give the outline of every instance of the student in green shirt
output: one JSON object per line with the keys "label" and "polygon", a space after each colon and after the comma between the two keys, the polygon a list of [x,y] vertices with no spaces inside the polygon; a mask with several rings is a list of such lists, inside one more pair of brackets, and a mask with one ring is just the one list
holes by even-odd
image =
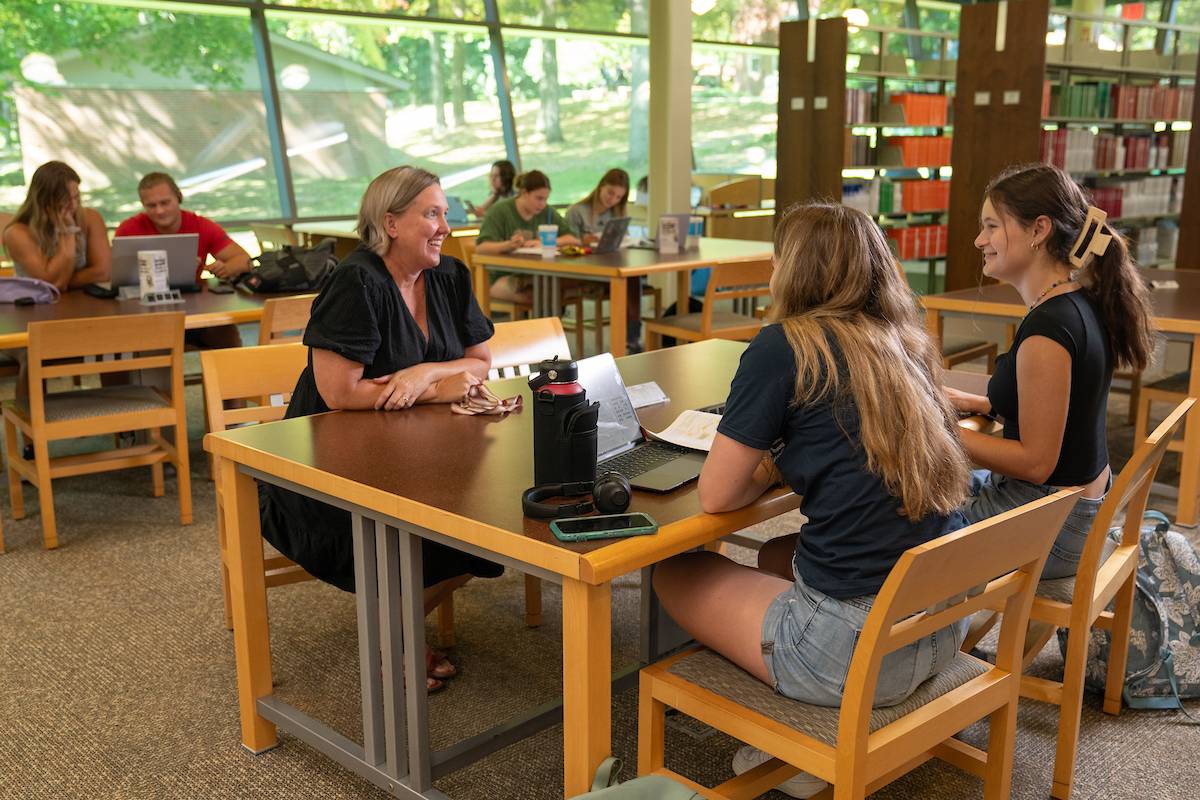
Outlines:
{"label": "student in green shirt", "polygon": [[[548,177],[537,169],[521,174],[516,179],[517,197],[499,201],[490,207],[483,219],[477,241],[476,252],[486,254],[508,253],[536,240],[538,227],[544,224],[558,225],[558,244],[563,245],[578,245],[580,241],[575,232],[558,212],[547,205],[551,187]],[[532,303],[532,280],[525,276],[501,275],[492,285],[490,294],[493,299],[526,303]]]}

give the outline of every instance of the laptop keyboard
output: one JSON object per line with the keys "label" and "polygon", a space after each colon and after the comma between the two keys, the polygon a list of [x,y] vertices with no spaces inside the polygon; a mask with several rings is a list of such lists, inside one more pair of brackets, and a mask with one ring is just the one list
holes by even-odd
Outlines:
{"label": "laptop keyboard", "polygon": [[598,472],[617,471],[630,480],[676,459],[681,455],[692,451],[666,442],[653,441],[643,443],[628,451],[598,464]]}

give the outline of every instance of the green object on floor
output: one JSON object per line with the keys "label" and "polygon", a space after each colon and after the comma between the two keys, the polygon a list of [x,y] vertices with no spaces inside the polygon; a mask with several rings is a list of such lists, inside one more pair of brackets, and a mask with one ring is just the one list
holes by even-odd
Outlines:
{"label": "green object on floor", "polygon": [[574,800],[589,798],[593,800],[701,800],[701,795],[667,777],[655,775],[639,777],[624,783],[613,783],[620,772],[621,762],[615,758],[609,757],[598,767],[591,791],[577,796]]}

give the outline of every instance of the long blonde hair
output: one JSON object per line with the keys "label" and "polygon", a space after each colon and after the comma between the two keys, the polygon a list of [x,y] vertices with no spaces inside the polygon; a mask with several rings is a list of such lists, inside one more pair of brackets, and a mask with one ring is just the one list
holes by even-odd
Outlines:
{"label": "long blonde hair", "polygon": [[[74,169],[61,161],[49,161],[39,166],[32,175],[26,197],[8,225],[23,224],[29,228],[39,249],[46,258],[52,258],[57,252],[59,244],[60,209],[70,200],[69,183],[80,184],[80,177]],[[76,226],[82,227],[83,221],[82,206],[75,211]]]}
{"label": "long blonde hair", "polygon": [[810,204],[790,207],[776,224],[774,241],[775,259],[770,320],[781,325],[794,352],[798,370],[793,403],[830,402],[839,421],[845,404],[852,402],[859,419],[859,438],[870,471],[881,478],[890,493],[901,501],[903,514],[914,522],[932,513],[948,514],[966,500],[969,466],[956,430],[957,415],[940,387],[940,352],[923,327],[917,303],[901,275],[880,228],[865,214],[840,205]]}

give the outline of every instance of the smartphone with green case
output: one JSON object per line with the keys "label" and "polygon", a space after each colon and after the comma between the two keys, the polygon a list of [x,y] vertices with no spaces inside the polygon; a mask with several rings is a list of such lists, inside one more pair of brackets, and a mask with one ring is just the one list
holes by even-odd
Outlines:
{"label": "smartphone with green case", "polygon": [[607,515],[598,515],[557,519],[550,522],[550,529],[558,540],[566,542],[574,542],[610,538],[622,538],[655,533],[658,529],[657,523],[647,514],[639,512]]}

